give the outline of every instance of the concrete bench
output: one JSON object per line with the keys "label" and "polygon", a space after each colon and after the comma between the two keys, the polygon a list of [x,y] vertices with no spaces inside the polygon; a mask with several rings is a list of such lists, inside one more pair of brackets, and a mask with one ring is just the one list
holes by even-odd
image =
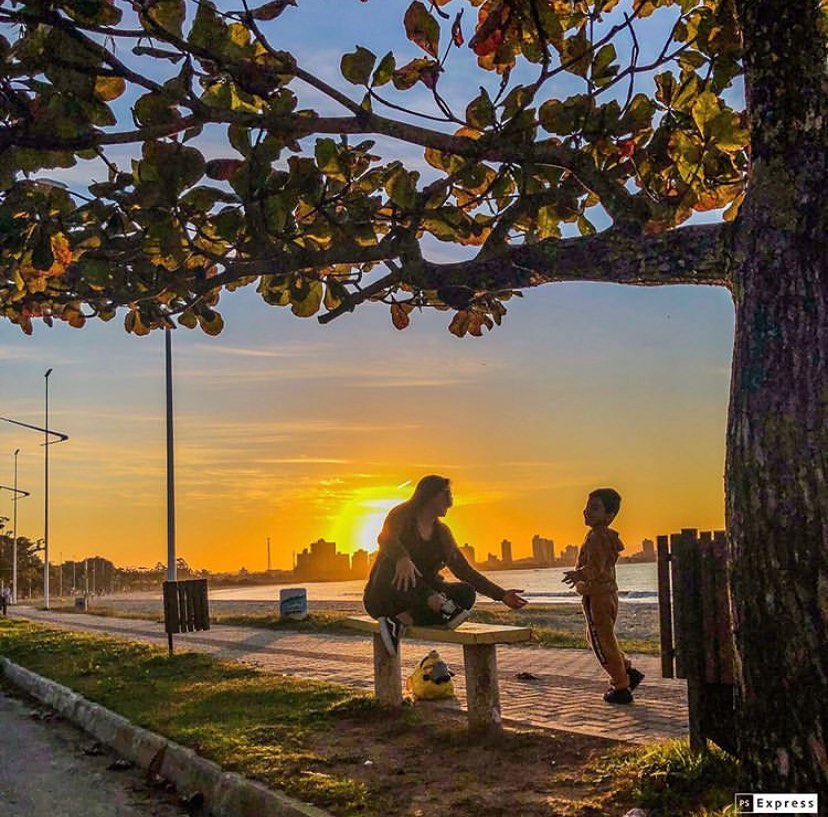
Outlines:
{"label": "concrete bench", "polygon": [[[418,640],[463,646],[469,726],[476,729],[498,728],[500,723],[500,705],[496,653],[496,644],[508,644],[528,641],[532,636],[529,628],[466,622],[454,630],[444,628],[413,626],[406,629],[403,641]],[[402,684],[400,655],[390,656],[380,638],[378,622],[367,616],[346,618],[345,624],[352,629],[373,634],[374,677],[376,698],[386,705],[400,705],[402,701]]]}

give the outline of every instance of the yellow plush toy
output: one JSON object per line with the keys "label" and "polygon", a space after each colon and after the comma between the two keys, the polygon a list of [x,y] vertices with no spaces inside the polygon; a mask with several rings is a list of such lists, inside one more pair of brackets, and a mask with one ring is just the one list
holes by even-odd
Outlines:
{"label": "yellow plush toy", "polygon": [[431,650],[421,661],[419,665],[406,681],[406,692],[416,699],[437,699],[453,697],[455,693],[452,678],[454,674],[436,650]]}

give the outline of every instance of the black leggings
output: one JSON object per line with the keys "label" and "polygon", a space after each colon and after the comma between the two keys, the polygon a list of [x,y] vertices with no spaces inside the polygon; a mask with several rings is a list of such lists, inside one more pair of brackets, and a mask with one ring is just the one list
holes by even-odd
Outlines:
{"label": "black leggings", "polygon": [[476,592],[470,584],[463,582],[447,582],[438,574],[418,576],[414,587],[404,591],[396,589],[392,582],[396,566],[389,560],[380,558],[375,565],[365,589],[363,601],[366,612],[373,617],[395,616],[403,612],[410,613],[415,623],[422,626],[437,625],[444,623],[441,614],[428,608],[427,599],[435,593],[442,593],[458,605],[466,609],[472,609],[476,599]]}

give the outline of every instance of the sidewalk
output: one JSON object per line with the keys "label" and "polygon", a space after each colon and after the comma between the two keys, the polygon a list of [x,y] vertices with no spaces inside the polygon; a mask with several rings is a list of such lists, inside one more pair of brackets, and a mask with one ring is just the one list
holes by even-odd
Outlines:
{"label": "sidewalk", "polygon": [[[538,726],[638,743],[687,736],[687,702],[685,681],[660,678],[660,658],[648,656],[633,656],[634,662],[648,677],[636,692],[634,706],[610,706],[601,699],[607,683],[592,654],[585,650],[499,646],[498,657],[502,711],[505,719]],[[215,625],[212,630],[175,636],[176,650],[188,649],[208,653],[224,659],[242,661],[267,671],[345,684],[370,690],[373,686],[372,639],[361,635],[325,635],[278,632],[258,628]],[[139,620],[97,617],[85,614],[53,613],[20,606],[11,609],[9,614],[73,630],[105,633],[167,647],[167,637],[160,623]],[[451,645],[435,645],[456,674],[455,683],[461,705],[465,705],[462,648]],[[411,673],[419,660],[432,647],[426,642],[403,643],[402,660],[404,676]],[[522,681],[515,677],[520,672],[529,672],[538,679]]]}

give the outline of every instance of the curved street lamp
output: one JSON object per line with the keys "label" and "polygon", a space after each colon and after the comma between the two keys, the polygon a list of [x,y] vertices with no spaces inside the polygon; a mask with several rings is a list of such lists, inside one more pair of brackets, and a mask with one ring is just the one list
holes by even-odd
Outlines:
{"label": "curved street lamp", "polygon": [[[44,441],[43,445],[45,449],[44,466],[44,535],[43,539],[44,547],[44,609],[50,609],[49,590],[48,526],[49,510],[49,446],[69,439],[69,435],[49,429],[48,424],[48,379],[54,369],[50,368],[44,373],[45,383],[45,427],[41,427],[4,417],[0,417],[0,420],[44,433]],[[55,438],[50,440],[50,435]]]}

